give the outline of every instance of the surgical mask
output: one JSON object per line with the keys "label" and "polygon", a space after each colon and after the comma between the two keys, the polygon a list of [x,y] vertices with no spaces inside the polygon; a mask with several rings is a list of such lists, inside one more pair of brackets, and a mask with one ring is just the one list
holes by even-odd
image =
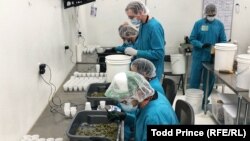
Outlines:
{"label": "surgical mask", "polygon": [[128,45],[132,45],[134,43],[130,40],[126,40],[125,39],[124,44]]}
{"label": "surgical mask", "polygon": [[124,44],[129,45],[133,44],[132,43],[132,41],[125,40],[124,43]]}
{"label": "surgical mask", "polygon": [[211,22],[214,21],[215,17],[209,17],[208,15],[207,20]]}
{"label": "surgical mask", "polygon": [[137,110],[138,106],[135,106],[135,108],[132,104],[128,104],[120,103],[121,106],[124,111],[128,112],[132,112]]}
{"label": "surgical mask", "polygon": [[135,18],[133,18],[132,20],[131,18],[131,23],[134,25],[140,25],[141,23],[141,21]]}

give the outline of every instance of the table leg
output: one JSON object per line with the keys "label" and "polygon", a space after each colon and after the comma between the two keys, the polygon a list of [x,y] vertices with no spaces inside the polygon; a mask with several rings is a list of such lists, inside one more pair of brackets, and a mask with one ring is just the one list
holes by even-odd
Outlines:
{"label": "table leg", "polygon": [[239,125],[240,112],[241,108],[242,101],[242,97],[240,94],[238,97],[237,111],[236,120],[236,124]]}
{"label": "table leg", "polygon": [[208,105],[207,101],[208,102],[207,98],[208,99],[209,85],[209,79],[210,75],[209,77],[210,74],[208,69],[207,72],[206,85],[205,95],[204,104],[204,113],[206,116],[207,110],[207,103]]}
{"label": "table leg", "polygon": [[188,65],[189,57],[190,56],[186,55],[186,63],[185,70],[186,68],[184,79],[185,79],[184,82],[184,89],[186,90],[187,89],[187,85],[188,71]]}
{"label": "table leg", "polygon": [[222,84],[222,94],[226,93],[225,92],[225,86],[226,85]]}
{"label": "table leg", "polygon": [[244,118],[244,123],[246,126],[247,122],[248,112],[248,103],[246,103],[245,113]]}

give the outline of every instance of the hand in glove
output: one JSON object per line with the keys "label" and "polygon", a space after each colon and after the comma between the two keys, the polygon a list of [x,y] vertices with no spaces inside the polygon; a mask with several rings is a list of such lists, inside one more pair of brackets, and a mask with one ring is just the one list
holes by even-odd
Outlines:
{"label": "hand in glove", "polygon": [[210,48],[212,45],[210,43],[207,43],[203,44],[202,48]]}
{"label": "hand in glove", "polygon": [[137,54],[137,50],[131,47],[127,47],[124,52],[126,52],[124,53],[132,56],[138,55]]}
{"label": "hand in glove", "polygon": [[120,121],[125,119],[126,117],[126,113],[122,112],[114,111],[110,111],[112,112],[107,111],[107,117],[110,122],[112,122],[120,120]]}

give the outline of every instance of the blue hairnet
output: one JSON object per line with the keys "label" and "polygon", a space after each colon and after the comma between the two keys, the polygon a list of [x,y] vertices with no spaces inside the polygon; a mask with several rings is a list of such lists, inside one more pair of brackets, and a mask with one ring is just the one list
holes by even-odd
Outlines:
{"label": "blue hairnet", "polygon": [[155,77],[156,75],[156,69],[153,63],[150,61],[146,59],[142,58],[139,58],[135,60],[131,63],[131,69],[132,67],[136,69],[136,73],[137,72],[144,76],[144,77],[151,78]]}
{"label": "blue hairnet", "polygon": [[215,15],[217,13],[217,9],[215,5],[213,4],[208,4],[205,9],[205,14],[208,15]]}

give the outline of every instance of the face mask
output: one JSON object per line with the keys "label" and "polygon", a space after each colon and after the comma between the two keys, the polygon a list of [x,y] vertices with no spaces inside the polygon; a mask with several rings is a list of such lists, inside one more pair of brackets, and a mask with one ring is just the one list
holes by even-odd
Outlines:
{"label": "face mask", "polygon": [[211,22],[214,21],[215,17],[209,17],[208,15],[207,20]]}
{"label": "face mask", "polygon": [[133,44],[132,43],[131,41],[126,40],[125,39],[124,44],[129,45]]}
{"label": "face mask", "polygon": [[120,104],[123,110],[127,112],[131,112],[136,111],[138,106],[133,107],[133,105],[131,104],[127,104],[129,105],[121,103]]}
{"label": "face mask", "polygon": [[135,18],[133,18],[132,20],[131,18],[131,22],[133,25],[137,25],[141,24],[141,21]]}

